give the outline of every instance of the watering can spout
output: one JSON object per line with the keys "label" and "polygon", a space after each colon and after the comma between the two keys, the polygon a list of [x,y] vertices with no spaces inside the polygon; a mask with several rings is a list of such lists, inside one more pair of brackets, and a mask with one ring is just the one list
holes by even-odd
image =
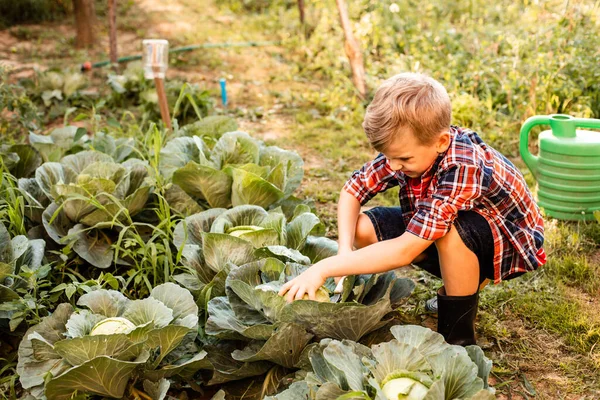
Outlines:
{"label": "watering can spout", "polygon": [[547,116],[535,116],[527,119],[523,125],[520,132],[520,153],[523,160],[534,176],[536,176],[538,163],[538,157],[532,154],[529,150],[529,133],[532,128],[539,125],[550,125],[550,118]]}
{"label": "watering can spout", "polygon": [[586,128],[596,129],[600,129],[600,119],[592,119],[580,118],[576,118],[574,122],[577,127]]}

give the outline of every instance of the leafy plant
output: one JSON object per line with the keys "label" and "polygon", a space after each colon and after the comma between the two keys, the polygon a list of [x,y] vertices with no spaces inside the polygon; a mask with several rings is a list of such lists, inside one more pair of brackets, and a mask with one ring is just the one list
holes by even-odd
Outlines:
{"label": "leafy plant", "polygon": [[221,209],[212,209],[188,217],[177,225],[174,232],[174,245],[181,250],[186,273],[175,275],[174,279],[194,293],[204,310],[210,298],[225,295],[225,280],[233,265],[240,265],[267,256],[278,254],[282,257],[287,253],[292,260],[306,263],[315,262],[337,253],[337,243],[329,238],[310,236],[319,233],[322,227],[316,215],[312,214],[307,206],[298,206],[293,219],[288,223],[280,207],[268,212],[257,206],[244,205],[235,207],[229,210]]}
{"label": "leafy plant", "polygon": [[238,130],[238,124],[236,120],[227,116],[213,115],[215,116],[208,116],[199,121],[184,126],[179,130],[179,135],[184,136],[196,136],[201,137],[206,144],[211,148],[213,147],[216,142],[224,133],[236,131]]}
{"label": "leafy plant", "polygon": [[35,148],[27,144],[15,144],[11,145],[0,145],[0,157],[3,168],[1,168],[16,178],[27,178],[33,175],[34,171],[42,164],[42,157]]}
{"label": "leafy plant", "polygon": [[0,221],[0,326],[9,323],[10,330],[14,331],[25,318],[28,308],[37,313],[44,307],[42,304],[30,303],[25,302],[25,308],[22,296],[35,286],[37,280],[46,277],[50,270],[48,266],[43,266],[45,241],[41,239],[30,240],[26,236],[18,235],[11,238],[5,226]]}
{"label": "leafy plant", "polygon": [[[0,65],[0,111],[9,111],[0,122],[0,134],[5,138],[14,137],[21,133],[19,128],[32,129],[39,129],[40,123],[40,117],[36,106],[28,94],[27,90],[20,85],[14,84],[9,82],[8,69]],[[8,6],[13,7],[14,5]]]}
{"label": "leafy plant", "polygon": [[54,104],[64,101],[69,102],[79,95],[79,91],[85,87],[87,83],[86,79],[81,73],[66,71],[62,72],[50,70],[41,74],[39,78],[39,87],[41,91],[41,96],[44,106],[49,107]]}
{"label": "leafy plant", "polygon": [[223,134],[211,149],[200,137],[181,137],[170,140],[161,151],[160,171],[167,179],[171,177],[174,184],[185,193],[175,189],[178,193],[173,204],[183,210],[200,211],[193,204],[192,200],[196,201],[201,208],[225,208],[246,204],[252,204],[267,208],[290,197],[299,185],[303,176],[303,161],[295,152],[283,150],[275,146],[265,146],[260,142],[250,137],[247,133],[236,131]]}
{"label": "leafy plant", "polygon": [[210,364],[205,360],[206,352],[200,350],[194,342],[197,334],[198,310],[189,291],[171,283],[155,286],[148,298],[141,300],[129,300],[118,291],[99,289],[81,296],[76,304],[87,309],[74,310],[70,304],[62,303],[53,314],[28,330],[19,347],[19,359],[17,367],[22,387],[34,398],[67,399],[77,393],[121,398],[131,380],[143,382],[144,388],[165,385],[163,379],[178,376],[190,376],[202,368],[210,368]]}
{"label": "leafy plant", "polygon": [[87,141],[89,140],[89,136],[84,128],[80,128],[75,126],[65,126],[65,127],[53,129],[48,135],[41,135],[30,132],[29,137],[29,142],[40,154],[44,162],[59,162],[65,155],[74,154],[84,149]]}
{"label": "leafy plant", "polygon": [[33,23],[47,21],[57,20],[65,18],[72,11],[72,4],[64,0],[24,0],[17,3],[13,3],[7,0],[0,0],[0,26],[4,27],[24,23]]}
{"label": "leafy plant", "polygon": [[395,339],[376,345],[370,348],[349,340],[341,340],[323,339],[318,345],[311,348],[308,355],[312,369],[303,379],[292,384],[288,390],[268,399],[316,399],[331,400],[345,398],[387,400],[416,400],[429,399],[433,400],[470,399],[474,400],[495,399],[494,389],[488,386],[488,377],[492,367],[492,363],[478,346],[469,346],[465,348],[447,344],[441,335],[421,326],[398,325],[391,328],[391,332]]}
{"label": "leafy plant", "polygon": [[70,244],[77,254],[92,265],[101,268],[108,268],[113,261],[114,251],[111,247],[112,239],[102,229],[110,229],[119,223],[128,225],[132,223],[131,217],[143,209],[152,190],[152,182],[146,179],[149,175],[147,162],[137,159],[130,159],[120,164],[114,162],[111,156],[95,151],[83,151],[76,154],[66,156],[59,162],[46,162],[36,170],[35,183],[39,189],[51,202],[44,212],[42,217],[44,226],[49,236],[58,244]]}
{"label": "leafy plant", "polygon": [[31,100],[37,107],[39,114],[43,116],[46,123],[71,113],[79,108],[88,107],[98,96],[98,92],[94,90],[85,90],[89,83],[89,79],[79,72],[71,70],[63,70],[52,69],[38,73],[35,77],[22,79],[18,83],[26,89]]}
{"label": "leafy plant", "polygon": [[[133,62],[128,64],[122,75],[108,74],[107,81],[112,90],[108,105],[112,108],[120,107],[125,108],[138,107],[145,115],[148,120],[155,121],[160,119],[158,107],[158,96],[152,80],[147,80],[144,76],[144,71],[141,62]],[[214,105],[207,90],[203,90],[196,84],[191,84],[175,79],[171,79],[166,82],[165,88],[168,104],[173,107],[172,118],[177,119],[180,125],[195,121],[207,115]]]}
{"label": "leafy plant", "polygon": [[[226,296],[212,298],[208,304],[208,318],[205,329],[208,335],[230,340],[220,347],[207,347],[210,359],[221,353],[221,358],[228,356],[239,363],[260,363],[253,367],[258,375],[267,361],[289,368],[296,367],[305,348],[312,339],[328,337],[358,340],[363,336],[385,324],[384,317],[392,310],[392,306],[411,293],[415,285],[410,279],[397,279],[392,272],[380,275],[348,277],[341,298],[330,297],[335,286],[333,279],[329,279],[321,290],[327,294],[322,301],[299,300],[289,304],[277,292],[286,281],[302,273],[309,266],[268,257],[239,266],[232,266],[225,282]],[[244,364],[245,369],[241,371],[222,370],[215,364],[215,375],[210,383],[218,383],[247,376],[249,365]],[[288,253],[282,250],[278,257],[294,256],[292,250]]]}

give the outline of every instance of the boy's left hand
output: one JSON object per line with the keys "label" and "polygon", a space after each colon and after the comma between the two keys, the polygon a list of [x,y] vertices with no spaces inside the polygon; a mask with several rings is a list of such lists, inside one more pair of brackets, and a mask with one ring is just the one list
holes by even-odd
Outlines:
{"label": "boy's left hand", "polygon": [[319,262],[310,267],[303,273],[292,280],[284,284],[278,294],[282,296],[285,295],[286,301],[290,303],[295,300],[302,299],[305,294],[308,294],[310,300],[315,300],[316,291],[324,284],[327,277],[323,272],[327,269],[327,265],[336,257],[334,256]]}

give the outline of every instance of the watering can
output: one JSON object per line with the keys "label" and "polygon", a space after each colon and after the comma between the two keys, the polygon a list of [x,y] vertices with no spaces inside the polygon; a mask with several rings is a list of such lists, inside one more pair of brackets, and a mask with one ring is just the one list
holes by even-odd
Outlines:
{"label": "watering can", "polygon": [[[594,220],[594,211],[600,210],[600,132],[577,129],[582,128],[600,129],[600,119],[584,119],[561,114],[555,114],[547,116],[535,116],[526,120],[520,131],[520,155],[538,182],[538,202],[548,216],[563,220]],[[539,153],[536,157],[529,152],[529,133],[532,128],[539,125],[549,125],[551,129],[539,134]]]}

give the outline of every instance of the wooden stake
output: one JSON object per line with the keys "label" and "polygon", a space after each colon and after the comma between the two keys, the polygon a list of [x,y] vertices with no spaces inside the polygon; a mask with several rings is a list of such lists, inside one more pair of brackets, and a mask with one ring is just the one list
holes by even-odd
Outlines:
{"label": "wooden stake", "polygon": [[336,0],[337,7],[340,15],[340,19],[345,37],[345,50],[351,66],[354,84],[359,92],[361,98],[364,99],[366,95],[365,73],[362,53],[359,45],[355,38],[351,27],[345,0]]}
{"label": "wooden stake", "polygon": [[118,66],[117,41],[116,18],[117,0],[108,0],[108,13],[109,31],[110,53],[110,57],[112,68],[116,71],[118,70]]}
{"label": "wooden stake", "polygon": [[166,127],[170,130],[172,130],[171,120],[168,105],[163,79],[156,77],[154,78],[158,97],[159,107],[160,109],[161,117]]}

